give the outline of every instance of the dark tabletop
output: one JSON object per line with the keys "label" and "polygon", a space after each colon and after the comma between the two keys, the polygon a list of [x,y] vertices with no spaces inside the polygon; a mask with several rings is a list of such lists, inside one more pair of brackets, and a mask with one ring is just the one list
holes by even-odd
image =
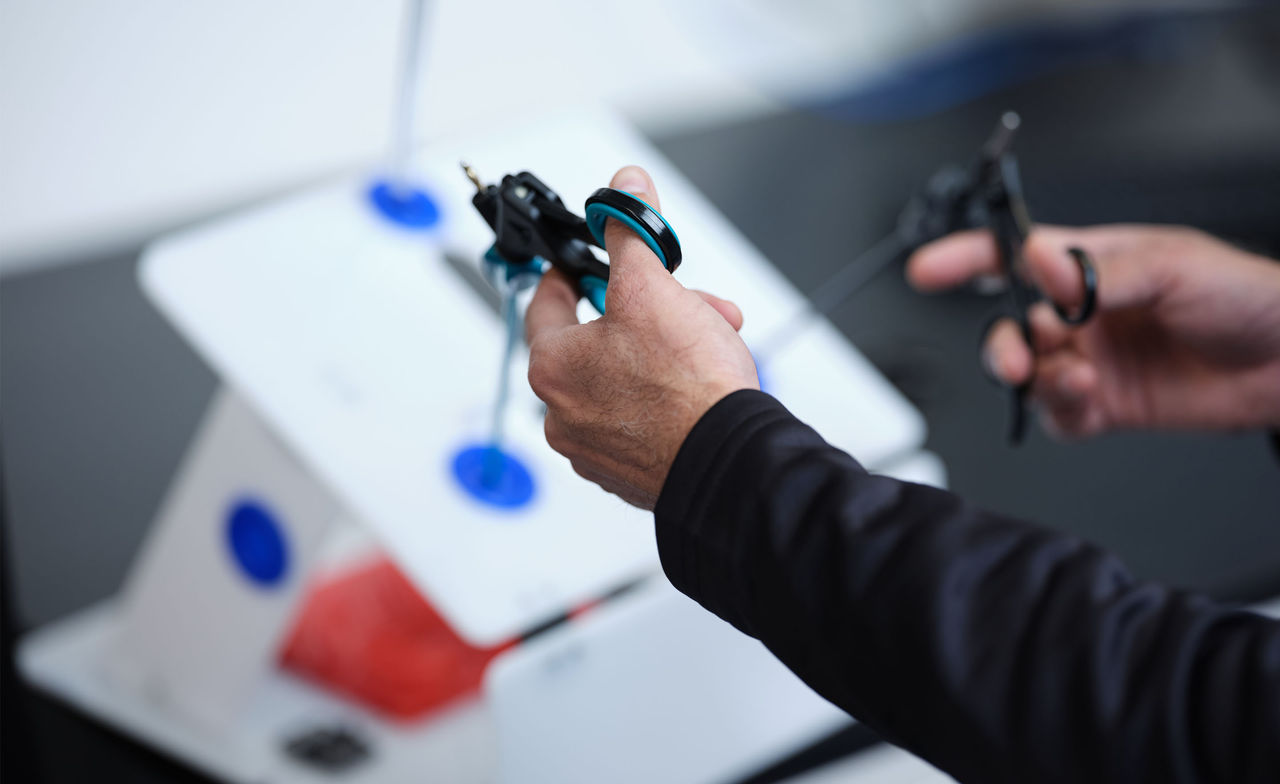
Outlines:
{"label": "dark tabletop", "polygon": [[[1084,223],[1134,220],[1192,223],[1259,250],[1280,256],[1280,20],[1273,12],[1237,19],[1198,21],[1194,29],[1163,30],[1157,40],[1105,52],[939,112],[868,122],[856,95],[755,120],[657,139],[658,146],[803,290],[812,290],[891,228],[904,200],[942,163],[967,161],[1004,108],[1017,109],[1025,120],[1018,151],[1033,216],[1043,222]],[[136,249],[72,266],[6,277],[0,287],[0,388],[6,534],[5,598],[8,622],[22,629],[41,624],[116,592],[215,384],[214,376],[144,299],[135,281]],[[920,297],[905,287],[899,262],[833,311],[832,319],[926,415],[929,444],[947,463],[952,489],[986,506],[1081,534],[1118,551],[1138,574],[1237,601],[1280,595],[1280,466],[1263,435],[1119,434],[1080,444],[1053,443],[1036,433],[1018,450],[1004,446],[1005,397],[982,377],[976,362],[979,331],[997,303],[974,294]],[[49,780],[169,781],[194,775],[6,680],[5,764],[34,759]],[[23,712],[17,728],[8,714],[16,705]]]}

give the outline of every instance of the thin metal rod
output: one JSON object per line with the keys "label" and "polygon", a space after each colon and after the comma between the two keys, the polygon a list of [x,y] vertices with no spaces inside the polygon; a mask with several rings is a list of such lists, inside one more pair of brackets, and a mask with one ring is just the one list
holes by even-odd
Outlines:
{"label": "thin metal rod", "polygon": [[503,444],[505,432],[505,419],[508,406],[511,369],[516,346],[519,341],[521,328],[517,299],[519,289],[513,282],[506,285],[502,294],[502,308],[506,334],[505,345],[500,366],[497,390],[491,416],[491,431],[489,448],[483,467],[482,484],[491,487],[499,483],[503,462]]}
{"label": "thin metal rod", "polygon": [[405,14],[399,82],[399,93],[394,111],[389,179],[393,188],[404,191],[412,188],[412,181],[410,168],[415,141],[419,130],[418,125],[417,101],[422,67],[422,55],[425,32],[424,24],[426,0],[405,0]]}
{"label": "thin metal rod", "polygon": [[904,248],[896,233],[889,233],[850,261],[818,287],[812,290],[805,306],[787,320],[756,347],[753,352],[758,362],[765,363],[775,354],[789,344],[817,319],[828,314],[873,279],[876,275],[897,258]]}
{"label": "thin metal rod", "polygon": [[505,426],[510,397],[511,373],[517,348],[523,340],[523,329],[524,323],[518,299],[522,293],[536,286],[541,277],[541,273],[523,272],[505,280],[505,269],[493,264],[490,279],[498,286],[502,300],[501,310],[506,333],[505,342],[498,378],[498,385],[492,411],[490,442],[483,468],[482,483],[487,487],[494,487],[501,482],[501,474],[506,461],[503,446],[505,439]]}

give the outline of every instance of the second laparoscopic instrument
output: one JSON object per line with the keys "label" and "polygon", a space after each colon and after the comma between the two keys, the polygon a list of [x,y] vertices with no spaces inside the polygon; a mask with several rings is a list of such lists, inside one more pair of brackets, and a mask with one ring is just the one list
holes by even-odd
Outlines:
{"label": "second laparoscopic instrument", "polygon": [[[1023,194],[1018,165],[1010,148],[1021,122],[1018,114],[1006,111],[970,166],[947,166],[936,173],[902,211],[895,229],[840,269],[809,296],[810,304],[756,350],[756,356],[767,358],[792,339],[812,320],[828,313],[849,298],[895,260],[929,242],[960,230],[984,226],[993,233],[1001,277],[1008,296],[1007,315],[1014,319],[1028,345],[1034,348],[1028,316],[1029,306],[1045,298],[1028,280],[1021,252],[1032,225]],[[1060,318],[1069,325],[1083,325],[1095,311],[1098,281],[1093,262],[1083,249],[1075,247],[1067,249],[1081,274],[1085,298],[1073,314],[1057,303],[1051,303]],[[1029,382],[1011,390],[1011,410],[1008,439],[1013,446],[1022,442],[1026,431],[1026,398],[1030,388]]]}
{"label": "second laparoscopic instrument", "polygon": [[[1028,315],[1031,304],[1046,298],[1029,281],[1023,257],[1023,248],[1032,226],[1025,201],[1017,162],[1010,148],[1021,122],[1016,112],[1005,112],[970,168],[946,168],[933,177],[924,193],[907,206],[899,225],[899,233],[910,237],[915,246],[958,230],[986,224],[994,238],[999,269],[1008,295],[1007,315],[1016,322],[1028,346],[1035,350]],[[1067,251],[1081,273],[1084,295],[1081,306],[1073,313],[1057,303],[1050,302],[1059,318],[1068,325],[1084,324],[1094,313],[1097,294],[1097,275],[1091,259],[1085,250],[1073,246]],[[1029,381],[1011,389],[1011,411],[1008,439],[1011,445],[1021,444],[1026,432],[1026,398],[1031,386]]]}

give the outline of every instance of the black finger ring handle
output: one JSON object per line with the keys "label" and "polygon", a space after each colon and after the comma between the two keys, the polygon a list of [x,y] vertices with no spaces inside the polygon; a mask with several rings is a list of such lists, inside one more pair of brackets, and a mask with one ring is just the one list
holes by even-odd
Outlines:
{"label": "black finger ring handle", "polygon": [[585,207],[585,218],[592,236],[600,246],[604,247],[604,230],[607,220],[611,218],[617,220],[637,234],[653,251],[669,272],[674,273],[683,258],[680,243],[674,231],[662,215],[645,202],[629,193],[611,188],[599,188],[587,199]]}
{"label": "black finger ring handle", "polygon": [[1097,289],[1097,273],[1092,260],[1085,250],[1079,247],[1070,247],[1068,252],[1076,264],[1080,272],[1084,289],[1084,298],[1079,308],[1074,314],[1069,312],[1059,304],[1054,303],[1053,307],[1060,319],[1069,325],[1079,325],[1087,322],[1096,309]]}

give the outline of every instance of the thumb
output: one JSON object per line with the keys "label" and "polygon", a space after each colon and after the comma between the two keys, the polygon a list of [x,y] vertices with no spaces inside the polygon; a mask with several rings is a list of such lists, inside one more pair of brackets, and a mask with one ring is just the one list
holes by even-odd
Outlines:
{"label": "thumb", "polygon": [[[605,229],[605,244],[610,262],[610,275],[607,310],[613,310],[613,299],[625,299],[627,290],[644,285],[649,281],[659,278],[674,281],[661,262],[640,236],[617,220],[608,220]],[[610,187],[627,192],[643,201],[655,210],[660,210],[660,203],[651,178],[645,170],[637,166],[626,166],[619,170],[611,180]]]}

